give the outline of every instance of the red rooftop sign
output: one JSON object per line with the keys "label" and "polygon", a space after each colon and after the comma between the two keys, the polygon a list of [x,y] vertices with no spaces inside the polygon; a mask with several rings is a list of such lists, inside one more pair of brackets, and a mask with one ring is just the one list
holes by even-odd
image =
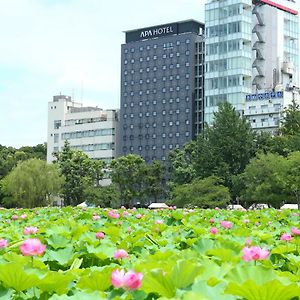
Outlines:
{"label": "red rooftop sign", "polygon": [[285,11],[294,15],[298,15],[298,11],[292,9],[280,4],[270,0],[253,0],[253,4],[265,3],[266,4],[279,9]]}

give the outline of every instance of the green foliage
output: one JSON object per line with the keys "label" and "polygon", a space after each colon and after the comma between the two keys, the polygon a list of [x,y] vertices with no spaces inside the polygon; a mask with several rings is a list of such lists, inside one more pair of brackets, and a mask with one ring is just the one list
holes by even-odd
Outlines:
{"label": "green foliage", "polygon": [[30,159],[18,164],[16,168],[3,179],[1,184],[3,193],[8,196],[4,199],[10,200],[13,199],[14,203],[3,203],[9,206],[13,204],[22,207],[32,207],[48,205],[52,203],[52,197],[59,194],[63,180],[59,175],[59,172],[56,165],[49,165],[44,161],[37,159]]}
{"label": "green foliage", "polygon": [[164,193],[163,182],[165,171],[164,165],[159,161],[153,161],[151,164],[147,165],[144,172],[143,181],[143,194],[144,198],[150,199],[154,202],[160,202],[163,197],[164,197]]}
{"label": "green foliage", "polygon": [[292,102],[284,112],[284,116],[280,130],[280,132],[284,135],[299,135],[300,133],[300,114],[299,105],[293,100]]}
{"label": "green foliage", "polygon": [[254,156],[256,147],[256,136],[248,122],[244,118],[240,117],[230,103],[224,103],[220,105],[218,112],[216,112],[212,127],[206,127],[203,135],[198,136],[197,140],[188,144],[181,150],[177,150],[170,155],[172,167],[172,180],[177,184],[189,183],[196,178],[205,178],[214,175],[224,179],[226,185],[231,191],[232,187],[232,176],[239,174],[244,170],[250,159]]}
{"label": "green foliage", "polygon": [[120,205],[120,193],[116,186],[113,184],[106,186],[91,186],[85,189],[85,198],[87,202],[96,205],[94,206],[107,207],[119,207]]}
{"label": "green foliage", "polygon": [[262,154],[257,157],[252,159],[246,168],[244,173],[237,177],[235,183],[237,185],[241,185],[241,194],[240,194],[242,201],[247,203],[249,207],[253,203],[265,203],[277,208],[281,206],[288,198],[288,194],[285,190],[285,184],[284,171],[287,166],[284,157],[277,154],[267,153],[269,154]]}
{"label": "green foliage", "polygon": [[214,176],[209,177],[204,179],[195,179],[192,183],[183,185],[176,186],[173,192],[173,197],[170,202],[180,207],[187,206],[195,206],[205,208],[224,207],[229,203],[230,199],[230,194],[228,188],[223,185],[223,180],[219,178]]}
{"label": "green foliage", "polygon": [[[299,216],[289,210],[282,211],[271,209],[260,211],[232,211],[208,209],[150,211],[146,209],[138,209],[135,214],[132,210],[119,209],[114,211],[120,215],[119,219],[110,218],[107,209],[93,208],[82,209],[69,207],[57,208],[45,208],[1,211],[0,222],[1,236],[9,241],[9,247],[0,248],[0,298],[16,300],[25,299],[114,299],[143,300],[155,299],[194,300],[205,300],[218,299],[222,300],[249,299],[295,300],[300,296],[299,287],[300,245],[299,237],[293,236],[291,241],[280,241],[281,233],[290,232],[291,227],[299,227]],[[39,239],[47,246],[43,256],[27,257],[21,255],[19,247],[26,238],[23,233],[23,229],[28,226],[38,226],[38,233],[33,236]],[[135,271],[143,274],[142,285],[137,291],[113,288],[111,277],[113,270]],[[267,248],[271,255],[265,260],[245,262],[242,257],[246,239],[251,239],[251,245]],[[118,260],[113,258],[116,249],[126,249],[130,257]],[[223,220],[231,221],[233,225],[231,229],[224,229],[219,222]],[[27,219],[10,220],[13,214],[27,214]],[[101,230],[105,233],[104,239],[98,240],[95,234]],[[218,233],[213,236],[210,232],[210,225],[218,228]],[[95,213],[101,217],[96,221],[92,218]],[[142,219],[136,218],[136,213],[142,214]],[[215,222],[210,224],[211,217]]]}
{"label": "green foliage", "polygon": [[156,202],[160,200],[164,197],[164,190],[163,183],[165,172],[164,164],[158,161],[154,161],[150,164],[146,164],[143,158],[134,154],[130,154],[113,160],[110,166],[111,170],[112,181],[119,191],[122,205],[132,208],[134,199],[137,200],[143,204],[147,201],[152,200]]}
{"label": "green foliage", "polygon": [[90,187],[94,185],[99,185],[99,180],[103,178],[103,173],[102,169],[104,165],[101,161],[92,161],[86,154],[81,151],[73,151],[70,147],[67,140],[61,153],[55,153],[57,159],[56,163],[59,167],[62,175],[64,176],[65,180],[62,190],[62,194],[64,201],[64,205],[76,205],[84,201],[85,201],[85,191]]}
{"label": "green foliage", "polygon": [[122,157],[117,158],[113,160],[110,166],[112,171],[111,170],[112,181],[118,188],[120,193],[122,204],[128,207],[133,207],[133,200],[136,198],[143,197],[143,193],[142,189],[143,185],[143,179],[144,173],[146,169],[146,164],[144,160],[140,156],[133,154],[129,154],[129,155]]}

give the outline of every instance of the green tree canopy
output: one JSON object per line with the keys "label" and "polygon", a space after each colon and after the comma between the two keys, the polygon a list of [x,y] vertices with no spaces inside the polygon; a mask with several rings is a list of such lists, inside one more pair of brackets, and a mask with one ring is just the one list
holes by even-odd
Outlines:
{"label": "green tree canopy", "polygon": [[110,166],[111,170],[112,181],[118,188],[121,196],[122,204],[128,207],[132,207],[134,199],[142,197],[143,199],[143,176],[145,175],[146,165],[145,161],[140,156],[133,154],[129,154],[129,155],[117,158],[113,160]]}
{"label": "green tree canopy", "polygon": [[230,198],[230,194],[228,188],[223,185],[223,179],[213,176],[211,176],[204,179],[196,179],[190,183],[176,186],[172,193],[172,198],[169,202],[179,207],[191,206],[195,206],[203,208],[207,208],[224,207],[229,204]]}
{"label": "green tree canopy", "polygon": [[267,153],[269,154],[261,154],[251,160],[243,173],[236,177],[235,185],[239,185],[241,200],[247,207],[254,203],[265,203],[278,209],[283,203],[289,199],[289,194],[286,190],[286,179],[284,174],[287,167],[287,162],[285,158],[277,154]]}
{"label": "green tree canopy", "polygon": [[[12,196],[5,199],[13,199],[16,206],[29,208],[33,207],[49,205],[52,201],[52,197],[58,195],[64,178],[60,177],[58,168],[54,165],[49,165],[44,161],[37,159],[30,159],[19,163],[2,181],[2,191],[7,196]],[[11,203],[3,203],[4,205],[11,206]]]}
{"label": "green tree canopy", "polygon": [[85,201],[85,191],[87,188],[96,184],[95,180],[97,180],[101,177],[99,169],[103,164],[99,162],[93,162],[86,154],[81,151],[73,151],[70,147],[69,143],[66,142],[62,151],[55,154],[57,159],[56,163],[59,167],[61,172],[65,179],[62,190],[62,194],[64,201],[64,205],[76,205],[84,201]]}
{"label": "green tree canopy", "polygon": [[202,179],[214,175],[223,178],[226,186],[232,189],[232,176],[236,175],[241,173],[254,155],[257,148],[257,138],[248,121],[237,113],[231,104],[224,103],[219,106],[219,110],[214,115],[214,121],[211,127],[206,126],[203,134],[198,136],[197,140],[187,144],[182,150],[177,150],[170,155],[172,170],[171,177],[175,184],[181,184],[190,182],[196,178]]}

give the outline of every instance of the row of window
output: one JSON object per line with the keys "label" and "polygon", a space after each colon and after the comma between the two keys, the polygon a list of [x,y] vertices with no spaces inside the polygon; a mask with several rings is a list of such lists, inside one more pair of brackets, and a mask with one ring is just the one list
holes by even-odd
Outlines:
{"label": "row of window", "polygon": [[[159,47],[157,46],[162,46],[163,50],[164,48],[165,50],[170,48],[173,47],[173,43],[171,42],[167,43],[162,44],[164,45],[153,44],[151,47],[151,45],[141,46],[137,48],[129,48],[131,49],[126,48],[124,49],[124,53],[126,54],[130,52],[131,53],[133,53],[138,50],[139,51],[150,50],[151,48],[156,49]],[[178,41],[176,41],[176,45],[178,46],[183,42]],[[190,39],[186,39],[185,42],[187,44],[191,43],[190,42]]]}
{"label": "row of window", "polygon": [[[163,137],[161,138],[166,138],[168,136],[170,138],[176,137],[180,137],[180,133],[178,132],[175,133],[163,133],[160,135],[159,136]],[[145,138],[146,140],[150,139],[150,134],[145,134],[145,136],[141,134],[140,134],[136,137],[140,140],[143,140]],[[131,140],[135,140],[134,135],[128,135],[130,136],[124,135],[123,137],[123,141]],[[156,139],[158,134],[154,133],[151,135],[152,139]],[[187,137],[191,134],[187,131],[185,133],[186,138]]]}
{"label": "row of window", "polygon": [[[150,90],[143,91],[141,90],[137,93],[136,93],[133,91],[129,92],[131,93],[125,92],[123,94],[124,98],[125,97],[129,96],[127,95],[133,96],[137,94],[140,96],[142,96],[144,94],[148,95],[150,94]],[[168,88],[163,87],[161,91],[162,93],[171,92],[175,92],[175,91],[179,92],[181,89],[182,88],[178,86],[176,87],[171,87],[167,89]],[[157,92],[157,89],[153,89],[151,92],[154,94],[158,93]],[[191,86],[187,85],[185,86],[185,90],[189,90]]]}
{"label": "row of window", "polygon": [[218,8],[209,10],[207,10],[205,14],[205,18],[206,22],[208,21],[212,21],[217,19],[221,19],[238,15],[243,13],[243,9],[242,5],[238,4],[233,4],[235,5],[230,5],[223,7]]}
{"label": "row of window", "polygon": [[[159,148],[155,145],[151,146],[147,145],[145,146],[138,146],[137,149],[138,151],[142,151],[144,150],[149,151],[150,149],[155,150],[156,150]],[[174,144],[176,145],[170,144],[168,145],[162,145],[161,148],[162,149],[164,150],[168,148],[169,149],[177,149],[181,146],[178,144]],[[128,148],[130,152],[135,150],[135,148],[134,146],[130,146],[128,147],[124,146],[123,149],[124,152],[126,152]]]}
{"label": "row of window", "polygon": [[90,118],[76,119],[66,120],[65,122],[65,126],[70,126],[82,124],[93,123],[107,121],[108,119],[106,115],[102,115],[104,116],[94,118]]}
{"label": "row of window", "polygon": [[[172,53],[165,53],[161,56],[163,59],[176,57],[180,57],[180,52],[175,52],[177,53],[170,52]],[[140,57],[138,60],[139,62],[148,61],[148,62],[153,59],[153,60],[157,60],[158,58],[158,56],[157,55],[153,55],[153,57],[148,56],[144,57]],[[188,56],[190,55],[190,51],[188,50],[186,50],[185,53],[186,56]],[[131,63],[134,63],[136,59],[132,58],[130,60]],[[126,59],[124,60],[124,64],[126,64],[130,61],[127,59]]]}
{"label": "row of window", "polygon": [[[150,116],[150,112],[146,112],[145,114],[141,113],[137,114],[132,113],[130,114],[124,114],[123,117],[125,119],[128,117],[133,118],[137,116],[141,117],[145,116],[148,117]],[[176,110],[171,110],[167,112],[167,111],[166,110],[162,110],[161,114],[163,115],[167,115],[167,113],[170,115],[172,115],[174,113],[179,114],[180,112],[180,110],[178,109]],[[185,109],[185,113],[189,113],[191,109],[187,108]],[[157,112],[155,111],[153,111],[152,114],[153,116],[157,116]]]}
{"label": "row of window", "polygon": [[[242,47],[241,41],[236,39],[236,40],[225,41],[217,43],[215,43],[207,45],[206,50],[206,55],[227,54],[226,53],[239,50],[243,48]],[[251,50],[250,46],[248,46],[248,50]]]}
{"label": "row of window", "polygon": [[100,143],[98,144],[79,145],[74,145],[70,146],[71,149],[76,150],[80,150],[85,152],[101,150],[114,150],[114,143]]}
{"label": "row of window", "polygon": [[[155,83],[157,82],[157,78],[153,77],[155,78],[150,79],[150,78],[143,79],[139,79],[139,81],[137,81],[131,80],[130,82],[124,81],[124,86],[126,86],[130,84],[131,85],[148,83],[148,84],[152,82]],[[176,75],[172,75],[168,76],[168,80],[171,81],[175,80],[173,79],[180,80],[180,75],[178,74]],[[167,77],[165,76],[164,76],[160,79],[164,82],[167,81]],[[186,74],[185,77],[187,80],[190,76],[190,74]]]}
{"label": "row of window", "polygon": [[235,76],[222,77],[209,79],[205,80],[205,85],[207,89],[223,89],[229,87],[236,87],[244,84],[242,83],[244,82],[240,82],[240,76],[238,75],[233,75]]}
{"label": "row of window", "polygon": [[206,30],[208,38],[209,37],[224,36],[230,34],[238,33],[241,32],[242,26],[241,22],[239,21],[237,22],[233,22],[225,24],[217,25],[209,27]]}
{"label": "row of window", "polygon": [[[168,65],[169,70],[170,69],[171,69],[175,68],[173,67],[180,68],[180,64],[178,63],[174,64],[172,63]],[[166,71],[167,67],[166,65],[162,65],[161,69]],[[189,67],[191,63],[187,62],[185,64],[186,67]],[[128,60],[124,60],[124,64],[126,65],[128,64]],[[132,59],[130,61],[133,65],[135,61],[136,60]],[[153,69],[153,71],[157,71],[157,68],[156,65]],[[142,69],[140,69],[140,73],[142,73]],[[150,67],[149,70],[150,72]]]}
{"label": "row of window", "polygon": [[[131,125],[124,124],[123,128],[126,129],[128,128],[133,129],[136,127],[140,129],[144,128],[143,127],[143,125],[139,124],[137,125],[129,124]],[[183,121],[181,124],[179,120],[175,120],[177,121],[169,121],[168,124],[169,127],[172,127],[173,125],[177,126],[182,125]],[[151,123],[153,128],[155,128],[157,127],[157,123],[156,122],[152,122],[154,123]],[[167,123],[167,122],[162,122],[161,127],[166,127]],[[146,128],[150,128],[150,124],[148,123],[147,122],[144,126]],[[190,123],[190,121],[189,120],[185,120],[184,124],[189,125]]]}
{"label": "row of window", "polygon": [[62,140],[65,140],[74,139],[87,137],[104,136],[110,136],[115,134],[115,129],[113,128],[108,128],[106,129],[88,130],[84,131],[80,131],[65,133],[62,134]]}
{"label": "row of window", "polygon": [[[175,100],[176,103],[180,103],[180,98],[178,97],[176,98],[170,98],[168,99],[168,103],[172,104]],[[150,101],[148,100],[146,101],[139,101],[138,104],[139,106],[143,106],[144,105],[148,106],[150,105]],[[133,101],[129,103],[124,103],[123,106],[125,108],[129,107],[127,106],[133,107],[135,106]],[[161,102],[162,104],[166,104],[167,102],[167,100],[166,99],[162,99]],[[157,100],[155,98],[152,102],[153,105],[155,105],[157,104]],[[185,97],[185,101],[188,102],[189,102],[190,98],[189,97]]]}
{"label": "row of window", "polygon": [[221,72],[226,71],[232,69],[245,68],[249,69],[251,66],[251,60],[250,58],[242,57],[232,57],[234,58],[223,59],[211,61],[206,64],[206,71],[209,72]]}

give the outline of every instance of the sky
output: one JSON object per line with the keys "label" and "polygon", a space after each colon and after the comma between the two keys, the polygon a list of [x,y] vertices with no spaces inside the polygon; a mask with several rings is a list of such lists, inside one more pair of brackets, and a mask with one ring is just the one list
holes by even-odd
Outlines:
{"label": "sky", "polygon": [[121,44],[125,42],[125,35],[122,31],[189,19],[193,19],[204,22],[204,6],[205,0],[117,0],[0,0],[0,145],[17,147],[31,146],[46,142],[47,136],[47,103],[52,100],[53,95],[64,94],[72,96],[77,102],[81,102],[85,105],[94,105],[105,109],[112,108],[119,108],[120,98],[120,56]]}

